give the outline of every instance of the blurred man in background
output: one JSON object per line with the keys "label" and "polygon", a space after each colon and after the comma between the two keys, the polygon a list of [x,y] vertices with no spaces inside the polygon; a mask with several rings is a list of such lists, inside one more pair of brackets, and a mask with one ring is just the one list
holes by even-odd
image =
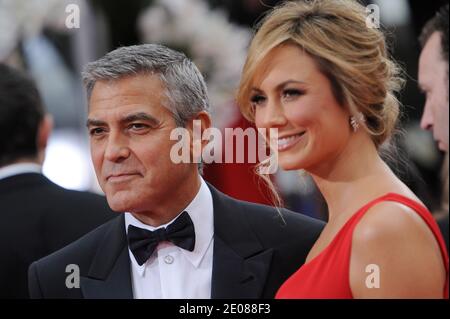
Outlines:
{"label": "blurred man in background", "polygon": [[419,82],[419,86],[426,95],[426,100],[424,110],[421,121],[421,127],[432,132],[440,150],[446,153],[446,158],[443,169],[443,197],[442,210],[446,212],[437,220],[446,241],[448,250],[449,232],[448,195],[448,163],[449,141],[449,79],[448,75],[449,69],[449,5],[447,4],[439,10],[433,18],[429,20],[423,29],[420,37],[420,41],[423,48],[419,60],[419,70],[418,74]]}
{"label": "blurred man in background", "polygon": [[107,220],[113,216],[104,198],[96,194],[66,190],[48,180],[41,172],[46,147],[52,128],[52,120],[50,115],[46,115],[37,89],[32,80],[20,72],[4,64],[0,64],[0,215],[2,220],[0,224],[0,298],[28,298],[27,269],[32,262],[68,244]]}

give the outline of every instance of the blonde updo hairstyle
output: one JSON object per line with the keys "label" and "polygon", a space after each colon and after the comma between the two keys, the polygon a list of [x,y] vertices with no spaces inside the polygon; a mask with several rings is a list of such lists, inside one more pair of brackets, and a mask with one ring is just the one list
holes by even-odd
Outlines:
{"label": "blonde updo hairstyle", "polygon": [[249,121],[254,122],[254,111],[250,102],[250,93],[253,83],[253,79],[261,63],[270,51],[283,44],[296,44],[312,57],[320,70],[330,81],[334,97],[341,106],[346,108],[352,116],[361,112],[365,118],[365,123],[360,123],[367,131],[378,149],[390,137],[395,129],[399,114],[399,103],[395,95],[402,87],[404,81],[401,76],[401,70],[394,61],[389,58],[383,33],[380,30],[366,26],[366,8],[356,1],[348,0],[289,1],[277,7],[264,17],[250,45],[237,96],[238,103],[242,113]]}

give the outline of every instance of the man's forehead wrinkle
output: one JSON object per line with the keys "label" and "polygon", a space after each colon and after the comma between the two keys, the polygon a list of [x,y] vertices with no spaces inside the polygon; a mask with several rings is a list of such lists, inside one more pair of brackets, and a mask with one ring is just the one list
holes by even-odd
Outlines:
{"label": "man's forehead wrinkle", "polygon": [[[147,105],[152,106],[155,104],[155,100],[159,100],[162,104],[166,99],[162,96],[160,92],[155,92],[147,91],[145,95],[143,92],[132,92],[128,91],[126,94],[119,92],[115,92],[111,95],[107,95],[95,96],[91,99],[91,104],[96,103],[106,104],[105,107],[112,106],[126,106],[124,105],[136,106]],[[116,105],[109,105],[110,102]]]}

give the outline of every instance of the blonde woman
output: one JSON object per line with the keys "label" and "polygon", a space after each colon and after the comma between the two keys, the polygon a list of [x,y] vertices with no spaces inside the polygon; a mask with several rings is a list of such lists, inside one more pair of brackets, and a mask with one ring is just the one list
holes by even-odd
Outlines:
{"label": "blonde woman", "polygon": [[395,96],[402,83],[398,67],[388,56],[384,36],[380,31],[366,26],[365,8],[355,1],[326,1],[287,2],[276,8],[265,17],[250,46],[238,93],[238,100],[242,113],[258,127],[278,129],[278,151],[279,165],[286,170],[304,170],[311,175],[327,202],[329,213],[329,222],[309,253],[306,263],[284,283],[277,294],[277,298],[438,298],[447,297],[448,256],[439,230],[430,213],[410,189],[400,181],[379,156],[380,146],[388,140],[394,130],[399,113],[399,104]]}

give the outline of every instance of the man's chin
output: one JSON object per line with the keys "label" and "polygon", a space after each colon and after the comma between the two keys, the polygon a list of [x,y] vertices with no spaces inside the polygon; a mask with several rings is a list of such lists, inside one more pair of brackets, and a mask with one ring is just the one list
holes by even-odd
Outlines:
{"label": "man's chin", "polygon": [[130,201],[122,198],[118,198],[118,196],[107,196],[107,201],[111,209],[116,212],[129,212],[133,210],[134,206]]}
{"label": "man's chin", "polygon": [[445,144],[441,142],[438,142],[438,147],[440,151],[441,149],[441,151],[446,153],[450,150],[449,149],[448,145]]}
{"label": "man's chin", "polygon": [[134,197],[132,192],[113,189],[109,188],[111,189],[106,188],[105,191],[106,200],[108,201],[108,205],[113,211],[122,213],[123,212],[129,212],[133,207],[133,201]]}

